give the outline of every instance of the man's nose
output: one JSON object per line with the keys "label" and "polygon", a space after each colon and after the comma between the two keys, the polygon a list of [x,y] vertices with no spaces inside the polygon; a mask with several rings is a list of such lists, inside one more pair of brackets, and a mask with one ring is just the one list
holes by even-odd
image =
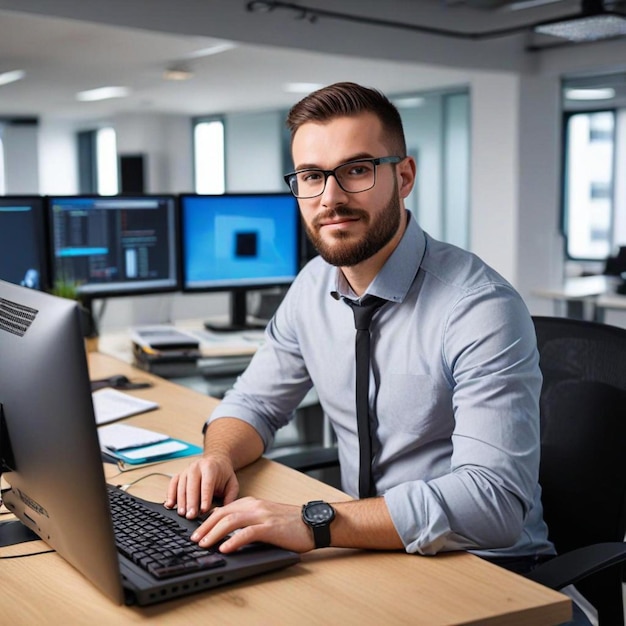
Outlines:
{"label": "man's nose", "polygon": [[321,198],[321,203],[325,206],[335,206],[340,204],[344,204],[347,200],[346,198],[347,194],[340,186],[334,173],[327,176],[325,188]]}

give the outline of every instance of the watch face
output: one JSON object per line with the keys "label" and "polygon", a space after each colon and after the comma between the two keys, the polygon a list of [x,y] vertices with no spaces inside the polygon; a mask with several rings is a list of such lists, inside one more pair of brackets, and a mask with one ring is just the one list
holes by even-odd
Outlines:
{"label": "watch face", "polygon": [[333,519],[334,515],[334,511],[331,506],[323,502],[308,504],[306,508],[306,516],[307,520],[316,525],[325,523]]}

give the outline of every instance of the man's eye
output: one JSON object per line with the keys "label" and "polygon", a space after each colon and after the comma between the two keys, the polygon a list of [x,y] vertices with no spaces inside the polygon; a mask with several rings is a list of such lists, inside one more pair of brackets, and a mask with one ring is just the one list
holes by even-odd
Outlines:
{"label": "man's eye", "polygon": [[321,172],[317,171],[311,171],[305,172],[299,175],[300,181],[308,183],[313,183],[319,181],[322,176]]}
{"label": "man's eye", "polygon": [[348,171],[348,176],[361,176],[366,175],[370,173],[372,169],[370,165],[366,163],[360,163],[356,164],[353,164]]}

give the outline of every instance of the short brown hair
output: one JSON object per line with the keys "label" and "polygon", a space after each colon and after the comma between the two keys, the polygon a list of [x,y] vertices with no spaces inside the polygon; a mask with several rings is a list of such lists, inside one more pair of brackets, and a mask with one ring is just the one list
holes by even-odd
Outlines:
{"label": "short brown hair", "polygon": [[384,131],[388,134],[390,146],[398,156],[406,157],[406,145],[403,127],[400,115],[397,109],[389,99],[380,91],[350,82],[336,83],[313,92],[294,105],[290,110],[286,120],[286,124],[291,134],[291,142],[297,130],[304,124],[308,122],[326,122],[338,117],[352,116],[368,112],[377,116],[381,122]]}

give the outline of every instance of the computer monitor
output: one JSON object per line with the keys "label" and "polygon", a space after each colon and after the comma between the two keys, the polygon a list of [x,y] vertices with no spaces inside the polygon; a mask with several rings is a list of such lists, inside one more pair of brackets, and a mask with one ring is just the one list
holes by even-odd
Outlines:
{"label": "computer monitor", "polygon": [[178,269],[176,200],[174,196],[80,196],[48,197],[48,204],[52,259],[52,280],[70,282],[78,285],[78,293],[83,301],[97,298],[173,291],[179,288]]}
{"label": "computer monitor", "polygon": [[117,555],[98,547],[112,545],[114,539],[92,401],[79,308],[75,301],[0,281],[0,472],[8,487],[2,489],[2,500],[21,522],[0,522],[0,546],[19,542],[27,529],[35,533],[116,602],[122,602],[122,589]]}
{"label": "computer monitor", "polygon": [[49,285],[49,273],[46,230],[46,218],[44,200],[41,196],[0,196],[0,279],[16,284],[38,289],[47,289]]}
{"label": "computer monitor", "polygon": [[300,269],[301,228],[298,205],[294,197],[287,193],[248,193],[244,194],[207,195],[182,194],[180,198],[182,291],[228,291],[231,297],[230,320],[225,326],[206,324],[213,330],[241,330],[253,326],[249,320],[246,307],[246,294],[248,290],[290,285]]}

